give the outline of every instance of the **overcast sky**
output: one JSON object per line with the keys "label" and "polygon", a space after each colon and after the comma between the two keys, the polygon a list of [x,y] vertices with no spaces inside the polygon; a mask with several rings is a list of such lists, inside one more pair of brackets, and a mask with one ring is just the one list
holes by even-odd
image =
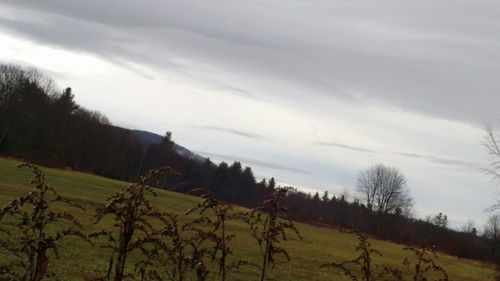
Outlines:
{"label": "overcast sky", "polygon": [[422,217],[442,211],[448,214],[455,228],[472,218],[480,230],[488,214],[484,210],[494,203],[500,189],[482,170],[491,160],[481,145],[484,123],[496,124],[500,119],[500,38],[499,1],[466,0],[433,1],[308,1],[304,0],[276,1],[120,1],[0,0],[0,61],[36,66],[54,78],[61,87],[71,86],[80,105],[103,112],[117,125],[163,133],[167,130],[173,131],[175,140],[193,151],[217,161],[239,161],[252,167],[258,177],[275,177],[280,184],[290,184],[307,191],[354,192],[357,172],[375,163],[398,167],[408,178],[408,185],[416,202],[416,215]]}

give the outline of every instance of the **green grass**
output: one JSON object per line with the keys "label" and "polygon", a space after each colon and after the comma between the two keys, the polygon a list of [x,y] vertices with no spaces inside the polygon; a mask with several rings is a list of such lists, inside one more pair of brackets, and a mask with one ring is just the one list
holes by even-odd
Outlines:
{"label": "green grass", "polygon": [[[271,280],[348,280],[337,271],[330,269],[319,269],[320,264],[350,259],[356,255],[352,250],[356,247],[357,239],[354,235],[327,228],[298,223],[298,228],[304,239],[299,240],[291,235],[291,239],[284,243],[292,259],[289,263],[279,266],[269,275]],[[66,171],[44,168],[48,183],[55,187],[61,195],[68,197],[84,206],[86,211],[61,206],[64,210],[72,212],[85,226],[85,232],[109,227],[111,220],[106,220],[100,225],[93,225],[92,220],[96,208],[104,203],[106,198],[127,184],[123,182],[78,172]],[[83,241],[72,238],[65,240],[61,248],[61,257],[57,260],[51,259],[50,269],[56,272],[61,280],[88,280],[105,271],[108,255],[107,251],[91,246]],[[31,176],[30,170],[15,168],[20,162],[0,158],[0,206],[4,206],[13,199],[30,191],[32,187],[29,183]],[[473,281],[494,280],[493,266],[440,254],[438,261],[448,272],[452,281]],[[191,196],[159,190],[158,197],[150,199],[161,210],[179,214],[181,219],[186,219],[183,214],[200,200]],[[230,222],[230,230],[238,236],[232,243],[235,253],[252,262],[258,261],[256,244],[248,234],[246,226],[240,222]],[[382,253],[383,257],[374,259],[378,263],[387,263],[399,267],[404,257],[411,257],[411,252],[401,250],[404,246],[388,242],[376,240],[372,241],[373,247]],[[258,280],[257,270],[253,268],[246,268],[232,274],[230,280]]]}

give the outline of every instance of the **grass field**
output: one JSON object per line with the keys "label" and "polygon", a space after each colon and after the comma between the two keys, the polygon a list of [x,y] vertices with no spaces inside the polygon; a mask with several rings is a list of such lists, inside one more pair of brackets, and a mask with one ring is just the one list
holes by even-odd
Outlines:
{"label": "grass field", "polygon": [[[269,275],[271,280],[349,280],[336,271],[329,269],[320,269],[319,265],[334,261],[339,261],[353,258],[355,254],[353,250],[358,242],[354,235],[340,232],[332,229],[297,223],[304,240],[299,240],[292,236],[284,245],[289,251],[292,261],[277,268]],[[68,197],[84,206],[86,210],[70,209],[73,213],[85,226],[85,232],[105,228],[111,221],[106,219],[101,225],[93,225],[92,220],[96,208],[105,202],[106,198],[123,187],[127,183],[83,173],[50,169],[43,169],[47,176],[48,183],[55,187],[61,195]],[[87,243],[77,239],[68,239],[62,245],[61,256],[59,260],[51,259],[50,269],[56,272],[61,280],[88,280],[105,271],[108,256],[108,252],[95,247],[90,247]],[[32,189],[29,183],[31,176],[30,170],[16,168],[19,162],[0,158],[0,206],[4,206],[13,199],[28,192]],[[479,281],[494,280],[493,267],[474,261],[460,259],[445,255],[440,255],[438,261],[448,272],[451,280],[460,281]],[[200,200],[195,197],[159,190],[158,197],[150,199],[161,210],[178,214],[184,219],[183,215],[186,210],[194,206]],[[257,248],[252,238],[248,235],[246,226],[239,222],[230,222],[230,228],[238,237],[232,241],[235,253],[247,260],[257,262]],[[411,257],[410,253],[402,250],[404,246],[384,241],[372,241],[373,246],[384,255],[380,258],[376,258],[375,262],[380,262],[402,267],[401,263],[405,256]],[[229,280],[258,280],[257,269],[249,267],[233,273]]]}

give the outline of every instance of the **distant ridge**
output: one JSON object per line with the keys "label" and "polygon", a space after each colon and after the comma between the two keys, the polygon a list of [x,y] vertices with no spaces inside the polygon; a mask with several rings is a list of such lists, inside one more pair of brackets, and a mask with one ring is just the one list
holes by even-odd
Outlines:
{"label": "distant ridge", "polygon": [[[159,144],[162,142],[163,136],[148,131],[136,130],[132,130],[133,133],[142,144]],[[189,159],[199,161],[201,162],[206,160],[207,159],[203,157],[178,144],[174,143],[173,149],[181,156]]]}

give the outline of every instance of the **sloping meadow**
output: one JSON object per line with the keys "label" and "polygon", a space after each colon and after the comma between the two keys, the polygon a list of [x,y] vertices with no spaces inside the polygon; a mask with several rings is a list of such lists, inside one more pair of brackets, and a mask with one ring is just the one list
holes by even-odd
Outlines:
{"label": "sloping meadow", "polygon": [[[275,268],[269,271],[266,280],[349,280],[340,270],[330,267],[321,267],[321,265],[355,259],[357,253],[353,250],[359,245],[356,235],[322,227],[295,223],[303,239],[290,232],[286,240],[279,245],[286,249],[290,257],[289,263],[282,257],[277,258]],[[54,208],[59,211],[69,213],[82,224],[82,232],[89,234],[103,229],[112,230],[113,217],[104,217],[99,223],[95,223],[96,210],[106,204],[106,199],[128,185],[127,183],[78,172],[42,168],[48,184],[56,189],[61,196],[68,198],[83,208],[78,208],[59,202],[54,202]],[[110,250],[102,247],[106,242],[103,238],[97,239],[92,244],[84,239],[69,236],[61,240],[58,251],[59,258],[49,251],[50,264],[48,269],[62,280],[91,280],[104,276],[108,268]],[[249,227],[243,220],[237,219],[227,221],[227,232],[235,235],[233,240],[228,241],[228,246],[232,249],[233,255],[228,257],[229,261],[243,260],[247,263],[227,273],[227,280],[260,280],[260,271],[261,255],[258,244],[250,234]],[[27,169],[18,169],[19,161],[0,158],[0,207],[4,207],[14,199],[29,193],[34,188],[30,183],[33,174]],[[473,261],[460,259],[445,255],[438,255],[436,262],[446,270],[450,280],[462,281],[469,280],[494,280],[494,271],[492,266]],[[202,198],[156,189],[157,197],[146,195],[153,206],[162,211],[177,215],[179,223],[185,223],[197,218],[196,212],[186,216],[187,211],[202,202]],[[381,256],[373,255],[373,264],[385,264],[401,270],[410,270],[403,262],[407,257],[410,262],[416,261],[412,252],[403,250],[404,246],[384,241],[371,240],[372,248],[380,252]],[[126,264],[133,271],[134,265],[143,257],[138,253],[132,253]],[[209,264],[208,268],[210,272],[208,280],[220,280],[217,274],[218,270],[216,264]],[[235,207],[232,212],[247,212],[248,210]],[[0,254],[0,260],[5,260],[6,255],[3,250]],[[353,271],[358,274],[356,267],[352,267]],[[5,234],[0,234],[0,238],[5,238]],[[65,226],[62,223],[55,228]]]}

